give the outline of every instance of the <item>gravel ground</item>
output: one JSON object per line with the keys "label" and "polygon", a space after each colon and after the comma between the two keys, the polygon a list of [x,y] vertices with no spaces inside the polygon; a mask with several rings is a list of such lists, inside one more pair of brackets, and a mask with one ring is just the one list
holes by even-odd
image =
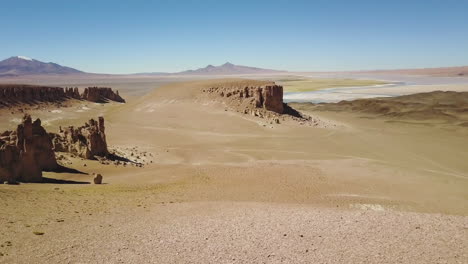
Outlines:
{"label": "gravel ground", "polygon": [[288,204],[215,202],[193,202],[160,204],[144,209],[140,208],[110,215],[101,215],[59,225],[40,236],[29,235],[21,245],[15,245],[9,255],[0,258],[3,263],[468,263],[468,217],[404,212],[336,209]]}

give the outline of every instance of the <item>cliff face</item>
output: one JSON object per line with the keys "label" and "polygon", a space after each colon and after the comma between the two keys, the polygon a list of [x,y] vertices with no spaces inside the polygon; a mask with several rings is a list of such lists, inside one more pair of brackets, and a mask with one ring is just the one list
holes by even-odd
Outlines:
{"label": "cliff face", "polygon": [[18,85],[12,84],[10,85],[0,85],[0,107],[14,104],[25,103],[34,104],[44,102],[58,102],[67,100],[71,98],[80,99],[96,102],[104,102],[108,100],[119,102],[126,102],[119,94],[118,91],[114,92],[111,88],[103,87],[93,87],[85,88],[83,94],[80,94],[78,88],[67,88],[27,85]]}
{"label": "cliff face", "polygon": [[283,97],[283,87],[281,86],[272,84],[272,85],[257,86],[233,87],[213,87],[203,91],[212,94],[217,94],[225,99],[223,100],[237,101],[246,107],[260,108],[280,114],[284,114]]}
{"label": "cliff face", "polygon": [[65,129],[61,129],[59,134],[49,133],[42,127],[40,119],[36,119],[33,123],[30,115],[25,115],[22,122],[15,131],[6,131],[0,134],[0,181],[17,182],[42,182],[42,171],[52,171],[59,168],[55,156],[56,151],[72,153],[86,159],[93,159],[97,156],[106,156],[109,154],[106,141],[104,121],[104,117],[99,117],[98,122],[92,119],[83,126],[76,128],[71,126]]}
{"label": "cliff face", "polygon": [[81,96],[77,87],[73,88],[65,88],[65,95],[68,97],[76,99],[81,99]]}
{"label": "cliff face", "polygon": [[42,179],[42,170],[55,170],[58,166],[56,160],[51,139],[45,130],[41,125],[41,121],[37,118],[33,123],[30,115],[25,115],[21,124],[17,127],[16,131],[5,131],[0,136],[0,180],[12,182],[18,181],[33,182],[40,182]]}
{"label": "cliff face", "polygon": [[87,87],[89,88],[85,88],[84,92],[82,95],[82,99],[94,102],[98,102],[108,100],[110,100],[118,102],[125,102],[125,100],[120,96],[118,91],[114,92],[111,88],[101,87]]}
{"label": "cliff face", "polygon": [[269,85],[271,86],[266,86],[262,88],[260,88],[261,90],[257,93],[258,97],[255,98],[259,100],[258,102],[259,104],[260,105],[267,110],[282,114],[284,110],[283,105],[283,87],[278,85]]}
{"label": "cliff face", "polygon": [[105,132],[104,119],[103,117],[99,117],[98,121],[91,119],[83,126],[76,128],[72,126],[62,129],[61,127],[59,134],[52,134],[54,150],[61,152],[68,152],[79,156],[86,159],[92,159],[96,156],[107,156],[109,153],[107,147]]}
{"label": "cliff face", "polygon": [[54,102],[61,101],[66,99],[66,95],[64,89],[59,87],[32,86],[26,85],[0,85],[0,102],[7,104],[8,103],[25,103],[48,102]]}

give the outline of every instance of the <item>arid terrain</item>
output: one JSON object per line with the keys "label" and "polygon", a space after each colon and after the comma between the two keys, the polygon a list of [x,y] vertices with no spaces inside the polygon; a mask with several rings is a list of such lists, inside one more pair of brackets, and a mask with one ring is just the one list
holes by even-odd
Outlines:
{"label": "arid terrain", "polygon": [[210,264],[304,263],[343,264],[468,264],[468,1],[293,1],[209,1],[95,1],[1,1],[0,82],[0,264],[113,263]]}
{"label": "arid terrain", "polygon": [[[62,104],[47,103],[0,108],[1,130],[14,130],[26,112],[42,121],[42,126],[49,132],[57,132],[61,127],[81,125],[91,118],[102,116],[106,119],[106,134],[109,151],[133,161],[124,165],[84,159],[64,152],[58,162],[79,172],[44,172],[43,177],[57,180],[47,183],[22,183],[18,185],[0,185],[0,262],[5,263],[237,263],[363,263],[466,263],[468,243],[468,150],[465,96],[451,95],[441,107],[461,120],[424,119],[426,115],[384,115],[379,111],[366,111],[367,103],[327,105],[289,104],[302,115],[278,114],[250,106],[244,87],[265,87],[272,82],[235,79],[219,79],[180,82],[164,85],[148,93],[146,87],[133,86],[135,91],[121,90],[126,103],[98,103],[74,99]],[[380,110],[404,105],[407,111],[422,106],[412,102],[430,102],[417,96],[383,101]],[[94,172],[103,175],[103,185],[92,184]]]}
{"label": "arid terrain", "polygon": [[[74,99],[59,104],[49,103],[22,105],[0,109],[1,130],[13,130],[27,111],[34,118],[40,118],[47,132],[56,132],[60,127],[81,125],[89,119],[104,115],[109,151],[133,161],[124,165],[84,159],[67,153],[57,154],[59,163],[80,172],[43,172],[49,183],[22,183],[18,185],[0,185],[1,233],[0,262],[9,263],[92,262],[111,263],[204,263],[287,262],[304,263],[317,262],[332,263],[355,262],[392,263],[465,263],[468,259],[466,252],[468,227],[467,194],[468,183],[466,103],[465,93],[435,93],[334,104],[289,104],[303,114],[301,118],[255,110],[246,103],[244,87],[269,85],[273,82],[235,79],[219,79],[200,81],[178,82],[160,87],[150,92],[131,92],[126,104],[116,102],[100,103]],[[103,185],[92,185],[93,173],[103,174]],[[242,87],[242,98],[235,88]],[[433,109],[433,116],[427,114],[428,109]]]}

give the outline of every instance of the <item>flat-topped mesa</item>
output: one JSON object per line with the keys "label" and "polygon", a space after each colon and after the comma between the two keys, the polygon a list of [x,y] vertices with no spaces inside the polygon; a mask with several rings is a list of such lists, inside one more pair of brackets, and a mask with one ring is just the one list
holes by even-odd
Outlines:
{"label": "flat-topped mesa", "polygon": [[114,92],[111,88],[105,87],[87,87],[89,88],[85,88],[84,93],[83,91],[82,97],[85,101],[86,100],[94,102],[101,102],[106,100],[110,100],[118,102],[125,102],[125,100],[120,96],[118,91]]}
{"label": "flat-topped mesa", "polygon": [[60,152],[68,152],[86,159],[93,159],[97,156],[106,156],[110,153],[108,152],[105,132],[104,119],[103,117],[99,117],[98,121],[91,119],[83,126],[76,128],[72,126],[65,128],[60,128],[59,134],[52,134],[54,150]]}
{"label": "flat-topped mesa", "polygon": [[42,181],[42,170],[55,170],[58,166],[53,149],[52,142],[47,132],[41,125],[40,119],[36,119],[33,123],[30,115],[25,115],[21,124],[17,127],[16,131],[6,131],[0,134],[0,181],[17,182],[17,181],[32,182],[38,182]]}
{"label": "flat-topped mesa", "polygon": [[239,100],[242,105],[247,104],[255,108],[262,108],[280,114],[284,114],[283,95],[283,87],[279,85],[273,84],[268,85],[256,86],[245,86],[213,87],[203,91],[210,93],[215,93],[222,97],[226,99]]}

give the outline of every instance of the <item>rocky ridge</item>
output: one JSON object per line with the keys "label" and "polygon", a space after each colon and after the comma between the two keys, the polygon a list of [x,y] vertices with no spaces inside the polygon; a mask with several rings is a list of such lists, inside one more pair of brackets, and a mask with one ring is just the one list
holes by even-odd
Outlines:
{"label": "rocky ridge", "polygon": [[250,84],[246,82],[229,82],[201,90],[211,100],[222,102],[228,108],[232,110],[266,120],[270,124],[279,124],[283,122],[292,121],[297,122],[301,125],[320,126],[330,126],[321,120],[304,115],[292,108],[287,104],[283,102],[283,87],[274,83],[258,83]]}
{"label": "rocky ridge", "polygon": [[91,87],[85,88],[84,92],[80,95],[78,88],[70,88],[54,87],[30,85],[12,84],[0,85],[0,107],[6,107],[22,103],[35,104],[46,102],[61,102],[70,99],[74,99],[85,100],[95,102],[105,102],[109,100],[123,103],[126,101],[120,96],[118,91],[114,92],[111,88],[105,87]]}
{"label": "rocky ridge", "polygon": [[246,109],[254,107],[257,108],[262,108],[280,114],[284,113],[283,98],[283,87],[278,85],[271,85],[258,86],[232,87],[212,87],[203,91],[212,94],[217,94],[221,97],[233,99],[238,99],[242,105],[246,107]]}
{"label": "rocky ridge", "polygon": [[99,102],[103,101],[108,100],[125,103],[125,100],[120,96],[118,91],[114,92],[111,88],[103,87],[88,87],[87,89],[86,87],[81,97],[82,99],[93,102]]}

